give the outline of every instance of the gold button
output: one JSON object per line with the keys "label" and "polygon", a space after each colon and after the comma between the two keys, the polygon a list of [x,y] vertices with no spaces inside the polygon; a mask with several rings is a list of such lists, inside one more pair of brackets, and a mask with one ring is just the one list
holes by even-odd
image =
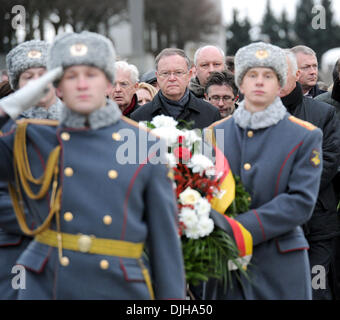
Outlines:
{"label": "gold button", "polygon": [[65,141],[69,141],[70,139],[70,134],[67,132],[63,132],[61,135],[61,139]]}
{"label": "gold button", "polygon": [[64,174],[68,177],[69,177],[73,176],[73,172],[74,173],[72,168],[68,167],[67,166],[64,170]]}
{"label": "gold button", "polygon": [[68,266],[69,264],[69,258],[65,256],[63,256],[62,258],[61,256],[60,263],[62,266]]}
{"label": "gold button", "polygon": [[249,163],[245,163],[247,164],[244,164],[244,168],[247,172],[248,171],[251,169],[251,165]]}
{"label": "gold button", "polygon": [[109,178],[112,179],[116,179],[118,176],[118,174],[116,170],[110,170],[108,173]]}
{"label": "gold button", "polygon": [[122,140],[121,139],[121,135],[118,133],[113,133],[112,136],[113,140],[118,141]]}
{"label": "gold button", "polygon": [[100,263],[100,268],[104,270],[108,269],[109,267],[109,262],[106,260],[101,260]]}
{"label": "gold button", "polygon": [[103,218],[103,220],[104,224],[109,225],[112,223],[112,217],[109,215],[105,215]]}
{"label": "gold button", "polygon": [[249,138],[252,138],[254,135],[253,131],[248,131],[247,135],[248,135]]}
{"label": "gold button", "polygon": [[73,219],[73,214],[70,212],[65,212],[64,215],[64,220],[68,222],[72,221]]}
{"label": "gold button", "polygon": [[90,250],[92,244],[92,240],[90,236],[86,235],[81,235],[78,240],[78,245],[79,251],[86,253],[87,252]]}

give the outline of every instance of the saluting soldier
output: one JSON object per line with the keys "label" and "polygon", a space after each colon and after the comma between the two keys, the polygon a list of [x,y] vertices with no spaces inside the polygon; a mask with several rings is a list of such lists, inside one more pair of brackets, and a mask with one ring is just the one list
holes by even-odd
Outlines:
{"label": "saluting soldier", "polygon": [[[18,258],[32,238],[23,236],[18,224],[13,213],[12,204],[8,192],[7,183],[0,181],[0,213],[3,221],[7,216],[5,225],[6,230],[0,229],[0,259],[1,263],[0,276],[0,299],[15,299],[17,295],[18,291],[12,288],[12,277],[14,276],[11,272]],[[6,61],[10,86],[15,91],[23,87],[31,80],[41,77],[46,71],[47,55],[49,46],[47,42],[38,40],[32,40],[21,43],[10,51],[6,57]],[[44,97],[33,107],[23,112],[19,117],[23,118],[56,119],[60,118],[62,102],[56,96],[55,89],[51,83],[48,87],[48,91]],[[11,130],[14,123],[11,118],[1,130],[3,134]]]}
{"label": "saluting soldier", "polygon": [[[48,120],[18,120],[16,131],[0,139],[0,179],[12,182],[10,190],[19,224],[26,233],[35,238],[17,261],[26,268],[26,290],[19,290],[19,299],[181,299],[186,296],[183,262],[175,217],[176,213],[175,197],[164,160],[163,142],[145,131],[141,131],[136,123],[123,117],[115,102],[105,99],[113,83],[115,54],[111,41],[96,33],[84,32],[63,35],[56,39],[51,48],[48,59],[48,73],[12,95],[0,100],[4,118],[8,115],[14,119],[25,109],[34,104],[43,94],[47,84],[53,80],[65,105],[60,122]],[[127,162],[119,156],[126,142],[134,153],[136,161]],[[31,230],[25,221],[22,205],[22,201],[27,205],[35,223],[35,229]],[[146,246],[149,259],[144,259],[143,250]]]}
{"label": "saluting soldier", "polygon": [[[239,222],[251,233],[254,247],[252,259],[248,267],[249,281],[243,278],[241,286],[234,276],[234,286],[225,292],[223,286],[213,281],[209,282],[206,289],[206,298],[229,299],[311,299],[311,281],[307,251],[308,245],[301,227],[311,216],[318,194],[322,164],[322,132],[311,124],[291,116],[286,110],[278,96],[280,90],[285,84],[287,73],[287,62],[283,50],[278,47],[260,42],[251,44],[238,50],[235,59],[235,80],[245,98],[231,117],[222,120],[213,125],[213,136],[218,147],[223,150],[229,162],[233,174],[239,176],[244,186],[251,196],[250,210],[239,214],[235,219]],[[227,224],[220,218],[223,217],[214,215],[215,223]]]}

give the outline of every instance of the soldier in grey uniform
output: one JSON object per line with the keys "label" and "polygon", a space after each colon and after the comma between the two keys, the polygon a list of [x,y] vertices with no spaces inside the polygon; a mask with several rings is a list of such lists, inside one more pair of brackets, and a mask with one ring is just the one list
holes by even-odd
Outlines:
{"label": "soldier in grey uniform", "polygon": [[[27,246],[31,239],[23,235],[16,221],[7,187],[7,183],[0,182],[0,214],[3,220],[7,217],[6,223],[7,231],[0,228],[0,259],[1,263],[0,276],[0,299],[15,299],[17,295],[18,291],[13,289],[12,284],[12,278],[15,276],[11,272],[18,258]],[[6,61],[10,86],[15,91],[25,86],[28,82],[41,76],[46,72],[47,55],[49,46],[45,41],[35,40],[24,42],[12,49],[6,56]],[[35,106],[23,112],[19,118],[58,119],[61,114],[61,107],[62,103],[60,99],[56,97],[55,90],[51,84],[47,93]],[[1,130],[3,134],[10,131],[14,124],[14,120],[9,120]],[[13,222],[9,223],[10,219]]]}
{"label": "soldier in grey uniform", "polygon": [[[242,183],[251,196],[250,210],[239,214],[235,219],[239,222],[251,233],[253,240],[253,256],[248,267],[249,281],[241,276],[241,283],[233,276],[234,286],[225,291],[222,285],[215,281],[208,281],[205,298],[212,299],[312,299],[311,282],[307,250],[308,245],[301,227],[311,216],[318,194],[322,164],[322,134],[320,130],[309,123],[296,118],[289,114],[278,97],[279,91],[285,84],[287,72],[287,64],[284,52],[278,47],[259,42],[242,48],[237,53],[235,59],[235,76],[236,82],[245,98],[233,115],[216,123],[212,127],[217,146],[224,151],[234,175],[240,176]],[[220,215],[214,218],[216,223],[225,224]]]}
{"label": "soldier in grey uniform", "polygon": [[[12,186],[10,190],[19,224],[25,232],[32,235],[34,239],[17,261],[26,268],[26,290],[19,290],[19,299],[181,299],[185,296],[185,281],[182,255],[176,221],[176,202],[164,157],[165,144],[148,132],[140,129],[136,123],[122,116],[115,102],[106,99],[107,92],[112,89],[115,55],[112,44],[107,38],[95,33],[84,32],[63,35],[56,39],[49,52],[48,65],[49,72],[12,95],[0,100],[3,117],[15,118],[43,95],[46,85],[53,81],[66,106],[62,111],[61,121],[28,119],[18,121],[16,131],[0,139],[0,180],[10,180]],[[22,201],[26,204],[35,224],[35,230],[30,230],[21,206]],[[143,248],[148,251],[148,258],[144,259]],[[128,152],[128,159],[123,156]]]}

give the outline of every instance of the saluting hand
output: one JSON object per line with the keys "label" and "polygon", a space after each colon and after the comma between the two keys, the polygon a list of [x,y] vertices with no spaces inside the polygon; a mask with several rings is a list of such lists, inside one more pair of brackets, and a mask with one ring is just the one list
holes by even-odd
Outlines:
{"label": "saluting hand", "polygon": [[24,111],[36,105],[44,96],[48,91],[48,84],[61,77],[63,71],[62,67],[58,67],[46,73],[41,77],[37,79],[33,80],[28,83],[24,87],[12,94],[0,100],[0,108],[13,119],[15,119]]}

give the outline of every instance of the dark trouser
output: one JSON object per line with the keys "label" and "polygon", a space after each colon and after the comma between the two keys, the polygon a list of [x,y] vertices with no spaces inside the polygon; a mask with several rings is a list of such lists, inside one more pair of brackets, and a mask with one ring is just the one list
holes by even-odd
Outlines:
{"label": "dark trouser", "polygon": [[334,274],[334,262],[335,242],[335,238],[330,238],[332,239],[328,239],[313,241],[309,241],[310,248],[309,251],[310,266],[311,270],[312,284],[312,292],[313,300],[332,300],[333,296],[331,288],[332,279],[331,278],[331,274]]}
{"label": "dark trouser", "polygon": [[333,295],[333,299],[340,300],[340,236],[335,237],[335,242],[334,259],[331,268],[330,272],[332,281],[331,280],[330,285],[332,289]]}

